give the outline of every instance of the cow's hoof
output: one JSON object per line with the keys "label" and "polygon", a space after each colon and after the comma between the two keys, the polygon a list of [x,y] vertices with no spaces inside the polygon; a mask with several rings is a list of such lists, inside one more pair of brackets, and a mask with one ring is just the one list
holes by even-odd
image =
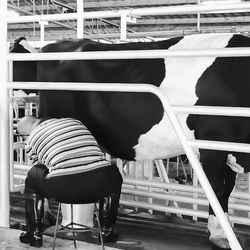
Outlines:
{"label": "cow's hoof", "polygon": [[231,249],[228,241],[226,238],[211,238],[209,239],[213,246],[214,244],[214,246],[218,248],[215,249]]}

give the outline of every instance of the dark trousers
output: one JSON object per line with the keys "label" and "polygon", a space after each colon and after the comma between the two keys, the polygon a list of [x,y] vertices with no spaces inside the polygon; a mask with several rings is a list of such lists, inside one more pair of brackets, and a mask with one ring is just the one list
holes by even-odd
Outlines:
{"label": "dark trousers", "polygon": [[43,165],[34,165],[30,170],[27,175],[25,182],[25,187],[24,194],[37,194],[48,199],[53,198],[60,202],[65,203],[72,203],[76,204],[91,203],[96,201],[100,199],[113,193],[118,195],[120,197],[122,181],[123,183],[122,177],[117,166],[113,165],[90,171],[76,174],[55,177],[47,178],[48,173],[48,169]]}

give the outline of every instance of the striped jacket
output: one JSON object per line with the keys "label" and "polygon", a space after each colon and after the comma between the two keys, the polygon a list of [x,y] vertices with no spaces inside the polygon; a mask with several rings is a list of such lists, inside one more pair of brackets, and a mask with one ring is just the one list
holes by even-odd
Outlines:
{"label": "striped jacket", "polygon": [[27,137],[25,148],[27,155],[33,164],[44,164],[49,170],[48,178],[49,177],[72,174],[89,171],[92,170],[110,165],[110,162],[106,160],[95,139],[85,126],[80,121],[70,118],[53,119],[46,120],[40,124],[33,130],[28,138]]}

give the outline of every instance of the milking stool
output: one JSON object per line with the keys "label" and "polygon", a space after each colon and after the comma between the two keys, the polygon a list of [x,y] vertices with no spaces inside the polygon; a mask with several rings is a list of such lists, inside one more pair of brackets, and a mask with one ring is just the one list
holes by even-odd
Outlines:
{"label": "milking stool", "polygon": [[[97,224],[97,229],[95,226],[91,227],[90,226],[77,223],[74,222],[73,218],[73,205],[72,203],[68,203],[71,207],[71,218],[70,223],[66,224],[68,225],[63,226],[63,228],[66,228],[72,231],[72,235],[74,244],[74,247],[77,248],[76,244],[75,231],[79,232],[81,230],[77,229],[74,229],[74,226],[78,226],[93,230],[97,230],[99,234],[100,241],[102,248],[102,250],[105,250],[104,244],[101,227],[99,216],[99,209],[97,205],[98,202],[94,202],[94,216],[96,220]],[[57,213],[55,229],[54,230],[54,234],[53,245],[52,249],[54,250],[55,248],[56,239],[57,235],[59,221],[59,217],[61,209],[61,202],[59,202]],[[63,203],[65,203],[64,201]]]}

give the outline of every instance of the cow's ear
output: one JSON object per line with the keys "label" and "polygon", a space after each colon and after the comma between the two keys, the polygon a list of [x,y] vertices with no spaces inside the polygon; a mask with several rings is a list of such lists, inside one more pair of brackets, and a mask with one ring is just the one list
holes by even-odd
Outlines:
{"label": "cow's ear", "polygon": [[19,44],[22,40],[26,40],[26,38],[24,37],[21,37],[17,38],[14,42],[14,44]]}

